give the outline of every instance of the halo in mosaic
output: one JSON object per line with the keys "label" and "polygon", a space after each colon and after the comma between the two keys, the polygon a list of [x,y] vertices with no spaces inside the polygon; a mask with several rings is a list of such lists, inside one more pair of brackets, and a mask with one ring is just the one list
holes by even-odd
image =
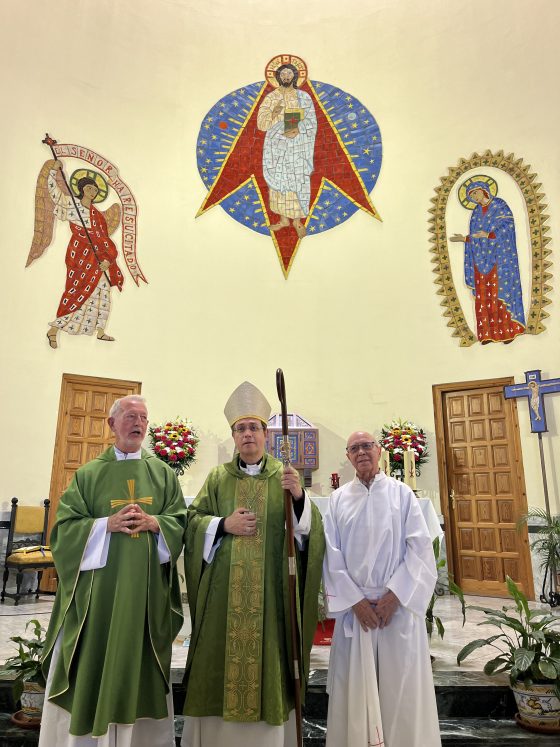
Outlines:
{"label": "halo in mosaic", "polygon": [[[285,225],[276,222],[282,213],[272,195],[274,184],[270,176],[261,111],[268,105],[274,117],[273,105],[284,93],[269,82],[259,81],[233,91],[216,103],[204,117],[197,139],[197,164],[200,176],[208,191],[198,215],[218,204],[232,218],[242,225],[273,240],[286,278],[302,238],[323,233],[344,223],[360,208],[380,220],[369,196],[378,179],[382,161],[382,142],[380,129],[372,113],[354,96],[331,84],[305,79],[292,95],[298,97],[301,108],[284,108],[282,122],[277,111],[266,138],[276,125],[274,136],[280,148],[300,148],[287,168],[303,170],[296,177],[297,185],[304,184],[300,193],[296,188],[291,194],[297,193],[299,214],[286,212]],[[295,124],[301,137],[294,137],[295,147],[287,136],[288,128]]]}

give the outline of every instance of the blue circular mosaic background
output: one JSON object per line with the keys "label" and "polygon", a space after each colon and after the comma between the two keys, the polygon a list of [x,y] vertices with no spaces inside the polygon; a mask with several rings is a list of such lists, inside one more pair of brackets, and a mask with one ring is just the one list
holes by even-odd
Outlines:
{"label": "blue circular mosaic background", "polygon": [[[382,142],[379,127],[374,117],[358,99],[335,86],[317,81],[311,81],[316,93],[336,130],[339,134],[368,192],[372,191],[379,175],[382,159]],[[208,190],[213,185],[238,133],[245,121],[265,82],[261,81],[236,90],[226,96],[213,106],[203,120],[197,140],[197,165],[201,177]],[[346,221],[359,209],[355,204],[329,182],[324,186],[308,222],[308,234],[312,235],[326,231]],[[222,207],[233,219],[259,233],[269,236],[258,194],[250,181],[220,203]],[[316,147],[320,147],[320,129],[317,134]]]}

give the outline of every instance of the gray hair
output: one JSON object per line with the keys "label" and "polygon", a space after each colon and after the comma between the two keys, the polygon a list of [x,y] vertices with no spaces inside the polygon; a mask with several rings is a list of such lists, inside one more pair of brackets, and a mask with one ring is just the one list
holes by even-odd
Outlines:
{"label": "gray hair", "polygon": [[124,402],[132,401],[141,403],[146,405],[146,401],[144,397],[136,394],[132,394],[115,400],[109,411],[109,418],[115,418],[119,413]]}

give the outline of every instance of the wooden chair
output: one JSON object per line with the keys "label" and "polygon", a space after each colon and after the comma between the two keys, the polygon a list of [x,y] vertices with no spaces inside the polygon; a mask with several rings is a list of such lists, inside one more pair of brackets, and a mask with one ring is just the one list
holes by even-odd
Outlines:
{"label": "wooden chair", "polygon": [[[11,510],[9,531],[6,549],[5,567],[3,577],[3,587],[0,598],[2,604],[7,596],[13,598],[16,606],[22,594],[21,589],[24,573],[33,571],[39,573],[35,595],[39,598],[39,586],[44,569],[54,567],[54,561],[50,549],[45,547],[47,533],[50,499],[44,500],[43,507],[18,506],[18,499],[14,497],[11,502],[12,506]],[[10,570],[16,570],[16,592],[6,592],[6,586],[9,576]],[[27,550],[28,546],[34,549]]]}

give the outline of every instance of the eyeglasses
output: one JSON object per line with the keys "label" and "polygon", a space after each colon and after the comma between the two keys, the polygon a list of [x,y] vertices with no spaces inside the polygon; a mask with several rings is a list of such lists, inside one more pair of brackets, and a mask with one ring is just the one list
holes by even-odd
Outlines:
{"label": "eyeglasses", "polygon": [[234,426],[232,429],[234,433],[242,434],[246,431],[250,431],[250,432],[254,433],[260,430],[262,430],[262,426],[255,423],[251,423],[247,425],[242,425]]}
{"label": "eyeglasses", "polygon": [[351,454],[357,454],[361,450],[367,451],[371,451],[377,443],[374,441],[369,441],[367,442],[362,442],[354,444],[347,448],[347,452]]}
{"label": "eyeglasses", "polygon": [[123,416],[124,420],[131,423],[136,421],[138,419],[144,424],[148,424],[148,419],[146,415],[134,413],[128,413]]}

